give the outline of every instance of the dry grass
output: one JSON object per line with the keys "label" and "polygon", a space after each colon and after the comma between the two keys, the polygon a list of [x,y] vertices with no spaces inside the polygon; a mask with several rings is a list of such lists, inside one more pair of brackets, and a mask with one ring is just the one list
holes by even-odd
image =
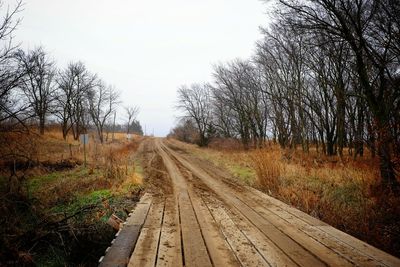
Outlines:
{"label": "dry grass", "polygon": [[356,209],[361,209],[365,208],[372,197],[371,190],[376,184],[379,173],[376,165],[370,162],[366,163],[361,160],[355,161],[347,159],[344,161],[340,161],[333,158],[326,158],[311,154],[308,155],[301,152],[290,152],[290,157],[286,151],[282,151],[279,147],[274,147],[266,149],[258,150],[249,152],[253,161],[260,187],[265,190],[269,190],[271,194],[317,217],[322,218],[326,217],[324,207],[328,202],[341,208],[353,207]]}
{"label": "dry grass", "polygon": [[52,132],[48,132],[40,140],[44,144],[41,150],[40,164],[26,172],[27,182],[26,188],[34,198],[38,198],[45,206],[50,207],[55,205],[67,203],[72,200],[78,195],[82,195],[99,190],[107,189],[115,193],[126,193],[126,190],[122,190],[122,187],[126,189],[128,184],[132,187],[140,186],[142,182],[136,173],[133,155],[137,149],[139,142],[122,140],[101,145],[92,140],[86,148],[87,158],[87,166],[83,167],[83,152],[81,147],[70,157],[65,157],[65,149],[69,150],[68,143],[62,140],[62,136]]}
{"label": "dry grass", "polygon": [[[33,129],[29,135],[27,143],[33,145],[36,149],[34,157],[35,160],[40,162],[45,161],[52,161],[57,162],[66,159],[73,158],[78,159],[83,161],[84,157],[84,148],[82,144],[80,144],[79,140],[74,140],[71,134],[67,136],[66,140],[63,140],[62,134],[59,128],[55,127],[50,127],[46,130],[44,135],[39,135],[37,130]],[[142,137],[137,135],[132,135],[132,140],[126,140],[126,133],[114,133],[114,140],[111,140],[111,134],[109,134],[108,140],[101,146],[95,133],[91,132],[89,135],[89,144],[85,146],[89,161],[97,161],[96,153],[103,153],[104,147],[114,147],[116,148],[121,145],[127,145],[131,143],[136,143],[141,140]],[[20,141],[21,136],[26,136],[25,132],[20,133],[12,133],[10,134]],[[19,145],[13,139],[10,143],[12,145]],[[4,150],[7,146],[3,146],[0,150]],[[7,144],[4,141],[3,144]],[[101,151],[96,151],[98,149]]]}
{"label": "dry grass", "polygon": [[279,187],[280,181],[280,177],[282,173],[284,168],[280,161],[281,155],[280,150],[270,151],[261,150],[257,150],[250,154],[252,162],[254,168],[257,176],[257,181],[260,187],[264,188],[271,192],[277,191]]}

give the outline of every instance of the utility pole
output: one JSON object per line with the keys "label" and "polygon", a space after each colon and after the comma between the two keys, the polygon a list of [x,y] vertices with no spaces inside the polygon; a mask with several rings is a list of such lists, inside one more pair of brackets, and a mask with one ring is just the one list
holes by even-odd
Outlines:
{"label": "utility pole", "polygon": [[113,127],[112,132],[112,141],[114,141],[114,137],[115,127],[116,115],[116,111],[114,111]]}
{"label": "utility pole", "polygon": [[80,141],[81,145],[83,143],[84,160],[84,166],[86,169],[87,164],[86,147],[86,145],[89,145],[89,135],[87,134],[82,134],[78,137],[80,137]]}
{"label": "utility pole", "polygon": [[84,135],[84,140],[83,144],[84,148],[84,167],[86,168],[87,163],[86,154],[86,135]]}

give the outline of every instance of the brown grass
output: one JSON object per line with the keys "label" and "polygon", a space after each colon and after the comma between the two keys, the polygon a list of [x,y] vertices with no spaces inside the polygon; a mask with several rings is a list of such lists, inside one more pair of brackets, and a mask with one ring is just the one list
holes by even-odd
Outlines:
{"label": "brown grass", "polygon": [[252,162],[257,176],[257,181],[260,186],[270,191],[275,192],[278,190],[280,182],[280,177],[283,170],[283,166],[280,161],[280,153],[278,150],[272,151],[259,150],[255,150],[251,155]]}

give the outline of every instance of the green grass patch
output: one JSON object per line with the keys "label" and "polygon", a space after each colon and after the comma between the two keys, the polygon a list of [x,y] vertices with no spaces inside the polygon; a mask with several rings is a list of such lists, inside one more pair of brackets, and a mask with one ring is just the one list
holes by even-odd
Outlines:
{"label": "green grass patch", "polygon": [[140,175],[142,178],[144,174],[144,172],[141,161],[139,159],[135,159],[134,162],[135,170],[136,174]]}
{"label": "green grass patch", "polygon": [[52,211],[58,213],[56,212],[74,213],[81,209],[83,207],[98,204],[100,204],[104,199],[108,199],[112,197],[112,192],[108,189],[103,189],[99,190],[93,191],[87,194],[77,194],[74,199],[74,200],[67,204],[56,205],[56,206],[51,209]]}
{"label": "green grass patch", "polygon": [[30,190],[35,191],[46,184],[50,183],[56,180],[60,177],[64,175],[63,172],[55,172],[51,173],[39,176],[36,176],[28,180],[28,186]]}
{"label": "green grass patch", "polygon": [[131,183],[133,184],[127,184],[122,187],[122,193],[134,193],[139,191],[140,190],[144,189],[144,186],[140,184],[135,184]]}
{"label": "green grass patch", "polygon": [[236,177],[248,185],[252,185],[256,179],[256,174],[254,170],[248,167],[246,167],[239,165],[233,165],[231,164],[227,166],[229,171]]}
{"label": "green grass patch", "polygon": [[225,154],[209,149],[197,149],[192,152],[195,156],[207,161],[212,162],[218,167],[222,167],[222,168],[227,170],[230,174],[238,179],[248,185],[253,185],[256,180],[256,174],[254,169],[249,167],[245,166],[245,164],[236,164],[233,158],[228,155],[223,155]]}
{"label": "green grass patch", "polygon": [[364,198],[362,191],[361,185],[355,182],[348,182],[344,184],[336,187],[331,188],[331,190],[327,192],[327,197],[329,198],[340,205],[343,205],[352,207],[356,207],[360,206],[363,202]]}
{"label": "green grass patch", "polygon": [[49,185],[54,182],[62,178],[71,179],[78,179],[89,176],[90,175],[98,175],[100,172],[100,170],[94,169],[92,174],[89,174],[89,169],[82,166],[69,170],[63,171],[56,171],[52,172],[42,175],[35,176],[27,180],[27,185],[30,191],[34,192],[40,190],[42,186],[43,187]]}

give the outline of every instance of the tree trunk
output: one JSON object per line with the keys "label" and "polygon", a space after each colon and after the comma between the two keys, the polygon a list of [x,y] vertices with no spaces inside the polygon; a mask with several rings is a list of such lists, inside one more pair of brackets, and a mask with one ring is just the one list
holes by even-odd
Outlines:
{"label": "tree trunk", "polygon": [[400,185],[396,178],[394,164],[391,158],[391,145],[390,147],[391,139],[391,134],[389,128],[384,126],[378,125],[378,137],[377,143],[378,153],[380,161],[381,184],[384,189],[389,189],[390,191],[394,191],[400,189],[399,185]]}
{"label": "tree trunk", "polygon": [[345,98],[343,90],[339,89],[338,91],[337,89],[337,134],[338,140],[337,144],[338,148],[338,153],[340,157],[341,159],[343,155],[343,151],[345,136],[345,107],[346,103],[345,102]]}
{"label": "tree trunk", "polygon": [[[369,106],[370,110],[374,116],[378,134],[377,143],[378,154],[380,159],[381,185],[385,188],[394,191],[399,189],[399,183],[396,179],[394,168],[394,164],[391,159],[390,142],[391,144],[391,134],[387,124],[388,113],[384,104],[379,102],[374,94],[373,89],[369,82],[368,78],[366,65],[364,64],[362,52],[358,51],[356,53],[357,65],[357,69],[359,76],[360,82],[363,87],[363,92]],[[381,90],[384,90],[384,84],[381,84]]]}
{"label": "tree trunk", "polygon": [[44,116],[40,116],[39,119],[39,123],[40,135],[44,135],[45,123],[45,118]]}
{"label": "tree trunk", "polygon": [[333,156],[335,154],[334,151],[334,142],[330,137],[327,141],[326,150],[327,148],[327,155],[329,156]]}
{"label": "tree trunk", "polygon": [[376,154],[376,145],[375,131],[371,121],[371,119],[369,115],[367,119],[366,118],[367,123],[368,137],[368,143],[369,149],[371,153],[371,157],[374,158],[375,158]]}
{"label": "tree trunk", "polygon": [[66,127],[63,126],[62,128],[63,140],[65,141],[67,137],[67,132]]}
{"label": "tree trunk", "polygon": [[102,132],[99,131],[98,135],[99,134],[100,143],[103,144],[104,140]]}

